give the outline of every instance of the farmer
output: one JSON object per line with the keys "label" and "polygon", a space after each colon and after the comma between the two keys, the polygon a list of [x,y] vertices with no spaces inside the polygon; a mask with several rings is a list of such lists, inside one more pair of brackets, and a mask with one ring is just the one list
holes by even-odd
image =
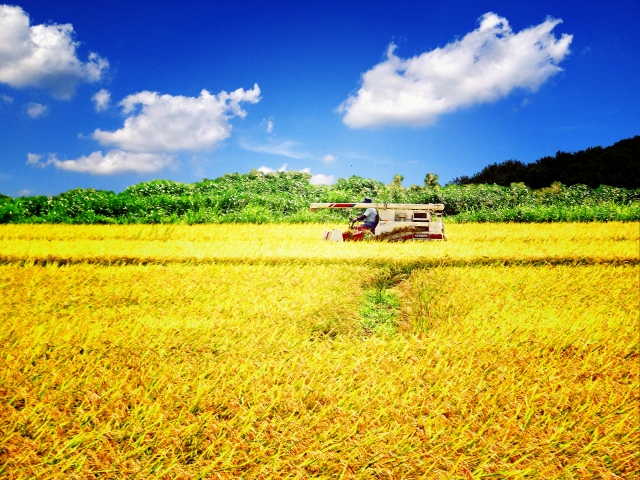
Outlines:
{"label": "farmer", "polygon": [[[364,221],[362,225],[365,228],[371,231],[374,231],[378,223],[378,216],[377,212],[375,208],[370,207],[365,210],[364,214],[356,218],[350,218],[351,223],[358,221]],[[371,198],[365,198],[362,203],[372,203]]]}

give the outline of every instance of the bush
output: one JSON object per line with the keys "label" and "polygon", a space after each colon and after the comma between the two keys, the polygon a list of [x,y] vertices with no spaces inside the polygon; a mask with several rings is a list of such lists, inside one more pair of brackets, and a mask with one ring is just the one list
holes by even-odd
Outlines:
{"label": "bush", "polygon": [[386,186],[379,181],[355,176],[339,180],[332,186],[309,184],[310,175],[302,172],[280,172],[269,174],[253,171],[248,174],[227,174],[214,180],[206,179],[191,185],[164,180],[156,180],[132,186],[120,193],[90,189],[75,189],[53,197],[44,196],[12,198],[0,194],[0,223],[209,223],[232,222],[254,223],[277,222],[345,222],[351,212],[347,210],[321,210],[315,213],[309,212],[309,204],[315,202],[355,202],[369,196],[375,202],[398,203],[443,203],[450,221],[517,222],[640,220],[640,189],[630,190],[602,185],[594,189],[580,184],[567,187],[557,182],[546,188],[533,190],[522,183],[513,183],[507,187],[492,184],[439,186],[435,180],[423,186],[414,185],[405,189],[398,181]]}

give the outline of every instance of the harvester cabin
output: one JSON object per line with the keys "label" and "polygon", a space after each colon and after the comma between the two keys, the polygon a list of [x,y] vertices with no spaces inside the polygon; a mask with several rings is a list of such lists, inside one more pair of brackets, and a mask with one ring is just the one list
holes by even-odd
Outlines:
{"label": "harvester cabin", "polygon": [[437,219],[432,219],[432,213],[429,211],[405,210],[401,209],[380,209],[378,212],[380,221],[391,222],[422,222],[427,223],[433,221],[440,221],[441,215],[436,214]]}

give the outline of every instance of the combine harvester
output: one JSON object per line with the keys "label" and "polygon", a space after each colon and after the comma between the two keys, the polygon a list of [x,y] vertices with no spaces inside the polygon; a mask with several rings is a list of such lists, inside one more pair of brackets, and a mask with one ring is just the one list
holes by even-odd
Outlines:
{"label": "combine harvester", "polygon": [[374,208],[378,210],[378,222],[373,231],[363,226],[359,226],[354,230],[354,221],[350,220],[349,231],[345,232],[335,229],[323,232],[323,240],[340,242],[349,241],[360,241],[369,237],[373,239],[394,242],[412,240],[446,240],[442,218],[444,204],[402,204],[380,203],[311,203],[310,208],[313,213],[320,208]]}

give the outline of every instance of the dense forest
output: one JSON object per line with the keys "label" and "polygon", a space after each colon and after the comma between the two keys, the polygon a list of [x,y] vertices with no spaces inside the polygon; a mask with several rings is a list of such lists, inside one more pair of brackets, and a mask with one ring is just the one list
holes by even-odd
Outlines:
{"label": "dense forest", "polygon": [[205,179],[200,182],[188,184],[159,180],[137,184],[120,193],[90,189],[75,189],[53,197],[44,196],[12,198],[0,195],[0,223],[77,223],[92,224],[169,223],[223,223],[306,222],[345,221],[351,212],[347,210],[321,210],[312,214],[308,208],[311,202],[353,202],[369,196],[376,202],[401,203],[444,203],[448,222],[464,222],[471,221],[494,222],[605,221],[609,220],[640,221],[640,188],[635,190],[605,186],[594,188],[581,184],[567,186],[557,183],[535,191],[522,183],[514,183],[508,186],[492,185],[448,185],[442,188],[437,181],[437,175],[427,174],[423,185],[402,186],[402,175],[396,175],[393,182],[387,185],[375,180],[353,176],[330,186],[309,184],[310,175],[302,172],[264,173],[253,171],[247,174],[228,174],[213,180]]}
{"label": "dense forest", "polygon": [[515,182],[522,182],[533,189],[537,189],[550,186],[555,181],[568,186],[583,184],[593,188],[605,185],[629,189],[640,189],[640,136],[622,140],[609,147],[595,147],[573,153],[558,151],[554,157],[547,156],[527,165],[515,159],[490,165],[474,175],[458,177],[451,182],[459,185],[466,184],[494,184],[507,186]]}

